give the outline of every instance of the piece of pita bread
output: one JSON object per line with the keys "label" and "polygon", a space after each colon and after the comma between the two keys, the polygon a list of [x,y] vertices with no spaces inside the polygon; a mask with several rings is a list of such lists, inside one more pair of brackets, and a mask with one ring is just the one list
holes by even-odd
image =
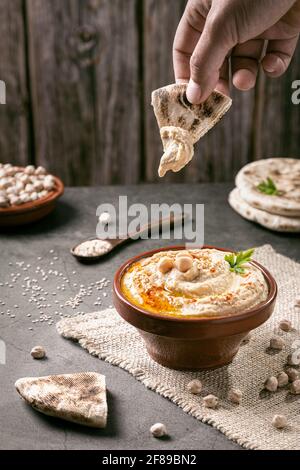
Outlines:
{"label": "piece of pita bread", "polygon": [[170,170],[177,172],[181,170],[192,158],[194,154],[194,144],[212,128],[223,116],[228,111],[232,104],[232,100],[228,97],[219,92],[214,91],[207,100],[199,105],[193,105],[189,103],[186,97],[187,84],[173,84],[153,91],[152,96],[152,103],[160,131],[164,149],[164,154],[161,160],[159,171],[159,176],[163,176]]}
{"label": "piece of pita bread", "polygon": [[43,377],[30,377],[19,379],[15,385],[17,390],[23,399],[35,409],[47,415],[59,418],[89,427],[98,428],[105,428],[107,421],[107,410],[106,393],[105,376],[92,372],[59,375],[54,375]]}
{"label": "piece of pita bread", "polygon": [[229,194],[229,203],[234,210],[243,217],[250,221],[255,222],[271,230],[279,232],[285,232],[296,233],[300,232],[300,218],[294,218],[277,215],[272,214],[253,207],[243,200],[237,187]]}
{"label": "piece of pita bread", "polygon": [[[280,215],[290,217],[300,217],[300,160],[296,159],[282,158],[273,158],[252,162],[241,169],[236,178],[236,186],[239,188],[242,199],[252,206],[256,208],[276,215]],[[279,191],[279,195],[268,195],[260,191],[257,187],[261,182],[265,181],[268,177],[272,179]]]}

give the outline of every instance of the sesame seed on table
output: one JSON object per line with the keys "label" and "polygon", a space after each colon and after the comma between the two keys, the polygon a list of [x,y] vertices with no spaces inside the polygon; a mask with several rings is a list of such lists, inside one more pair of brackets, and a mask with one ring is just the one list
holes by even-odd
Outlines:
{"label": "sesame seed on table", "polygon": [[[205,204],[205,244],[240,250],[269,243],[280,253],[300,261],[300,236],[273,233],[241,218],[227,205],[227,196],[234,185],[230,184],[189,185],[150,185],[91,188],[67,188],[55,211],[46,218],[30,226],[0,232],[1,261],[0,266],[0,339],[6,343],[6,365],[0,364],[1,383],[0,392],[1,405],[0,422],[5,422],[5,431],[1,434],[0,449],[204,449],[241,449],[238,445],[231,442],[217,430],[194,419],[172,403],[146,388],[132,376],[120,369],[91,356],[78,345],[59,337],[54,324],[62,318],[110,307],[112,303],[111,289],[114,273],[121,264],[135,254],[172,243],[166,240],[141,240],[127,245],[106,257],[99,263],[92,265],[80,265],[68,251],[77,243],[94,236],[98,219],[96,215],[97,206],[103,203],[113,203],[117,207],[119,195],[128,195],[128,203],[192,203]],[[107,379],[109,415],[107,428],[98,432],[46,417],[32,410],[20,400],[13,384],[20,377],[79,372],[93,371],[105,374]],[[153,423],[161,422],[165,425],[171,438],[167,440],[152,439],[149,430]],[[30,353],[38,344],[47,350],[46,358],[38,361],[33,360]]]}

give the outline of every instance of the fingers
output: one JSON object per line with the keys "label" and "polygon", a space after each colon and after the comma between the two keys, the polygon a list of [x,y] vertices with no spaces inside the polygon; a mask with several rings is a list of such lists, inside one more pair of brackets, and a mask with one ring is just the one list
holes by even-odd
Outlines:
{"label": "fingers", "polygon": [[208,15],[203,31],[191,57],[190,65],[191,79],[188,86],[187,93],[187,98],[191,103],[196,104],[205,101],[212,92],[218,83],[220,78],[220,72],[231,46],[226,39],[223,28],[221,28],[215,22],[211,22]]}
{"label": "fingers", "polygon": [[249,90],[255,86],[261,57],[264,47],[264,41],[260,39],[255,39],[236,46],[233,51],[231,60],[232,66],[233,83],[236,88],[243,91]]}
{"label": "fingers", "polygon": [[173,48],[173,60],[176,83],[189,81],[190,77],[190,62],[192,54],[198,42],[206,20],[200,15],[193,15],[193,21],[191,21],[189,10],[187,8],[180,22],[175,36]]}
{"label": "fingers", "polygon": [[290,64],[292,58],[295,51],[299,36],[298,34],[295,38],[280,40],[273,40],[269,41],[269,42],[266,54],[262,62],[262,66],[266,74],[271,77],[278,77],[285,73]]}
{"label": "fingers", "polygon": [[220,73],[219,80],[215,88],[218,91],[224,94],[225,95],[230,96],[229,77],[229,60],[227,57],[220,70]]}

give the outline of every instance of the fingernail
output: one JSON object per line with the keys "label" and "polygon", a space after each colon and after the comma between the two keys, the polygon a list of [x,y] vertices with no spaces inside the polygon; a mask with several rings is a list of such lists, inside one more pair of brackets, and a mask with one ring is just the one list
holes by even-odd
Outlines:
{"label": "fingernail", "polygon": [[280,59],[277,57],[272,57],[272,60],[266,61],[264,64],[264,68],[267,72],[272,73],[277,72],[280,66]]}
{"label": "fingernail", "polygon": [[189,82],[187,89],[187,98],[190,103],[195,104],[199,104],[201,100],[201,89],[200,85],[199,85],[191,79]]}
{"label": "fingernail", "polygon": [[275,72],[275,69],[273,65],[264,65],[264,67],[265,71],[271,73]]}

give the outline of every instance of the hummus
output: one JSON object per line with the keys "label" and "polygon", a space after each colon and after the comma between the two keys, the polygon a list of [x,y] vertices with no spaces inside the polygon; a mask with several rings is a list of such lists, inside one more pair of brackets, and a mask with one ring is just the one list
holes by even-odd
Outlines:
{"label": "hummus", "polygon": [[[250,263],[245,264],[245,272],[241,274],[230,271],[230,265],[225,259],[226,252],[213,249],[193,249],[181,251],[163,251],[138,261],[129,267],[122,278],[122,290],[126,298],[135,305],[153,313],[182,317],[206,317],[230,315],[241,313],[254,307],[266,300],[268,293],[268,287],[265,279],[260,269]],[[192,258],[189,270],[182,272],[175,266],[179,255],[186,255]],[[172,266],[165,273],[159,268],[161,261],[167,259]]]}
{"label": "hummus", "polygon": [[171,127],[163,127],[160,132],[164,150],[164,154],[161,160],[159,168],[159,176],[162,177],[170,170],[174,172],[178,172],[192,160],[194,153],[194,143],[191,134],[187,131],[178,127]]}

